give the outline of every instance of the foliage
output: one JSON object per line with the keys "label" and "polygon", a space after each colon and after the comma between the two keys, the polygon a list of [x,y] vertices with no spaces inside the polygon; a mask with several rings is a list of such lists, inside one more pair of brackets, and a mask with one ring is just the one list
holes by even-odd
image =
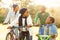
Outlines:
{"label": "foliage", "polygon": [[60,28],[60,24],[59,24],[55,26],[59,27],[57,28]]}
{"label": "foliage", "polygon": [[4,16],[0,16],[0,23],[4,23],[3,22],[5,18]]}

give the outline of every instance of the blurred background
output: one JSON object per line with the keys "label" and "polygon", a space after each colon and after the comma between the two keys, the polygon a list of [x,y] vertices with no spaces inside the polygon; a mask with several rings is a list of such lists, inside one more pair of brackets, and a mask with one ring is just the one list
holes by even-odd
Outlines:
{"label": "blurred background", "polygon": [[[29,11],[29,12],[31,15],[34,22],[34,18],[37,12],[40,11],[40,8],[42,5],[45,6],[48,9],[46,11],[49,12],[51,16],[53,16],[55,18],[56,21],[55,21],[55,24],[57,25],[58,28],[58,32],[60,34],[59,32],[60,29],[59,28],[60,28],[60,0],[0,0],[0,35],[1,35],[0,37],[0,40],[4,40],[4,39],[2,39],[4,35],[2,36],[2,33],[4,33],[5,32],[6,34],[7,30],[5,31],[4,30],[7,29],[4,27],[4,25],[2,25],[2,24],[6,17],[6,16],[9,10],[11,10],[12,9],[12,6],[13,4],[18,4],[20,8],[27,7]],[[7,26],[7,25],[6,25]],[[2,36],[2,37],[1,36]],[[57,38],[58,39],[58,38]]]}
{"label": "blurred background", "polygon": [[60,0],[0,0],[0,22],[1,24],[4,20],[9,10],[12,9],[12,5],[14,4],[18,4],[20,8],[27,7],[29,11],[30,15],[31,13],[32,19],[34,18],[36,13],[41,10],[40,9],[40,8],[42,5],[46,7],[47,8],[47,12],[49,12],[51,16],[53,16],[55,18],[56,22],[55,21],[56,25],[60,25]]}

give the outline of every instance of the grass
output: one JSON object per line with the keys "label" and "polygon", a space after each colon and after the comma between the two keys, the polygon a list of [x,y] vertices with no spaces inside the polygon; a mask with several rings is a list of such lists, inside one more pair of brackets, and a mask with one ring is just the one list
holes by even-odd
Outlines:
{"label": "grass", "polygon": [[0,16],[0,23],[3,23],[5,17],[4,16]]}

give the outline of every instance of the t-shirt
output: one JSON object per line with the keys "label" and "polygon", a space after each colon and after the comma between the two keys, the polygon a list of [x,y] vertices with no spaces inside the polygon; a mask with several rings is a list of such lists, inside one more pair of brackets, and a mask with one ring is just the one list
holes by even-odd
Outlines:
{"label": "t-shirt", "polygon": [[41,25],[45,24],[45,21],[49,15],[50,14],[46,12],[43,16],[42,13],[38,13],[35,18],[35,23],[39,22],[38,21],[38,17],[40,19],[40,23]]}
{"label": "t-shirt", "polygon": [[[53,35],[57,36],[58,32],[57,34],[57,27],[53,24],[49,24],[45,25],[42,25],[42,27],[40,27],[39,32],[40,35]],[[50,40],[54,40],[52,39],[54,38],[50,38]],[[55,40],[55,37],[54,39]]]}

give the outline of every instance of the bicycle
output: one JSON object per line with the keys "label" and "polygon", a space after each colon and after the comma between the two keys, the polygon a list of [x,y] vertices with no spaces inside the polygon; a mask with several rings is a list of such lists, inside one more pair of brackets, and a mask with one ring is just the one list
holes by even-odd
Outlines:
{"label": "bicycle", "polygon": [[20,27],[12,27],[7,29],[11,29],[9,33],[7,33],[6,40],[19,40],[16,38],[16,34],[15,34],[13,29],[18,28]]}
{"label": "bicycle", "polygon": [[[20,28],[19,36],[20,40],[28,40],[26,38],[26,32],[28,32],[29,28],[28,30],[28,25],[27,27],[25,26],[24,26]],[[23,35],[24,35],[24,37],[20,36]],[[24,32],[25,34],[23,34]],[[23,32],[23,33],[22,34],[22,32]],[[21,39],[21,37],[22,37],[22,38]],[[29,38],[28,37],[28,39],[29,39]]]}
{"label": "bicycle", "polygon": [[[26,30],[27,28],[26,26],[25,28],[21,26],[19,27],[15,27],[15,26],[11,28],[9,29],[11,29],[9,33],[7,33],[6,40],[17,40],[21,40],[19,39],[20,37],[21,30],[22,31],[28,31]],[[18,28],[19,34],[18,32],[19,36],[19,38],[18,39],[16,38],[16,34],[15,34],[13,29],[16,29],[14,28]],[[10,35],[10,39],[9,37]],[[23,39],[22,38],[22,40],[23,40]],[[26,40],[26,39],[25,38],[25,40]]]}
{"label": "bicycle", "polygon": [[48,35],[37,35],[39,39],[40,40],[50,40],[48,39],[52,36]]}

